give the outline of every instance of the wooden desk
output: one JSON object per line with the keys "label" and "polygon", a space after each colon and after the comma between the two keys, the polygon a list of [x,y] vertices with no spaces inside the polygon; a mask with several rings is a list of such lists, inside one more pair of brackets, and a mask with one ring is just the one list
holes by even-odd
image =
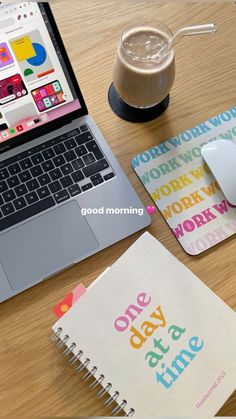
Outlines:
{"label": "wooden desk", "polygon": [[[151,200],[137,179],[130,166],[132,156],[236,104],[235,84],[236,76],[236,28],[235,23],[236,5],[228,3],[159,2],[155,0],[79,0],[70,2],[52,2],[52,7],[91,114],[95,119],[145,205],[151,204]],[[0,349],[0,375],[1,379],[0,402],[0,415],[63,416],[84,416],[105,415],[110,413],[74,372],[48,340],[50,329],[55,319],[52,313],[53,305],[62,298],[81,280],[87,287],[106,267],[112,263],[139,237],[138,233],[47,281],[2,304],[0,308],[0,324],[1,328]],[[110,83],[114,56],[121,31],[132,19],[154,18],[167,23],[173,31],[184,25],[213,22],[217,22],[219,26],[218,35],[187,39],[176,47],[177,75],[175,85],[171,94],[171,104],[167,112],[158,120],[145,124],[133,124],[122,121],[112,113],[107,102],[107,89]],[[197,275],[232,308],[236,309],[235,262],[236,245],[234,237],[216,247],[199,257],[191,257],[185,254],[161,216],[157,211],[153,216],[153,221],[149,231],[179,259]],[[236,412],[236,392],[218,414],[222,416],[234,416]]]}

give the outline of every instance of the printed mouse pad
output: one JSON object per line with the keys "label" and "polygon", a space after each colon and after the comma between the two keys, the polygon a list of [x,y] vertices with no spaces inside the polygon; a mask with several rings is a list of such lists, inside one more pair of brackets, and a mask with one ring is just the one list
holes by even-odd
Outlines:
{"label": "printed mouse pad", "polygon": [[141,181],[177,239],[186,252],[191,255],[197,255],[205,251],[236,233],[236,208],[227,201],[201,154],[201,148],[207,143],[220,139],[236,142],[236,107],[222,113],[146,151],[132,158],[132,166]]}

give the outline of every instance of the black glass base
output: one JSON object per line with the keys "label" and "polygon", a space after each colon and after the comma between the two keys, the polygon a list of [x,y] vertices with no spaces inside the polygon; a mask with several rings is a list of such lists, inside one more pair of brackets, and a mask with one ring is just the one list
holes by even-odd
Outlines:
{"label": "black glass base", "polygon": [[168,107],[170,99],[169,95],[161,102],[155,106],[148,108],[141,109],[130,106],[123,101],[118,95],[116,91],[113,82],[109,88],[108,95],[108,99],[110,106],[114,113],[123,119],[132,122],[147,122],[152,120],[162,115]]}

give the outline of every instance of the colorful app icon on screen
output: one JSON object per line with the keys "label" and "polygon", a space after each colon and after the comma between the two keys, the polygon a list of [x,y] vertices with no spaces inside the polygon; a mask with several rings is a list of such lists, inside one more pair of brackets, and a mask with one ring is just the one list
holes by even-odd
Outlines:
{"label": "colorful app icon on screen", "polygon": [[9,135],[8,131],[2,131],[1,134],[4,139],[9,138],[10,135]]}
{"label": "colorful app icon on screen", "polygon": [[53,88],[52,84],[50,84],[46,86],[46,89],[47,93],[49,96],[54,94],[55,92],[54,88]]}
{"label": "colorful app icon on screen", "polygon": [[33,92],[33,96],[35,100],[41,100],[42,97],[39,90],[38,89]]}
{"label": "colorful app icon on screen", "polygon": [[59,82],[57,81],[56,81],[52,83],[54,89],[56,93],[61,91],[62,90]]}
{"label": "colorful app icon on screen", "polygon": [[27,95],[28,93],[26,87],[20,74],[15,75],[7,78],[0,81],[0,105],[3,105]]}
{"label": "colorful app icon on screen", "polygon": [[49,97],[48,97],[44,99],[43,98],[44,105],[45,103],[46,108],[51,108],[53,106],[51,101]]}
{"label": "colorful app icon on screen", "polygon": [[59,103],[63,103],[65,100],[64,93],[63,92],[58,94],[57,93],[57,98],[59,102]]}
{"label": "colorful app icon on screen", "polygon": [[18,132],[22,132],[24,128],[23,127],[22,125],[18,125],[16,128]]}
{"label": "colorful app icon on screen", "polygon": [[40,91],[40,94],[43,99],[47,97],[48,95],[47,90],[44,88],[40,88],[39,93]]}
{"label": "colorful app icon on screen", "polygon": [[40,113],[46,110],[49,110],[60,104],[65,102],[65,96],[60,83],[58,80],[31,91],[32,95],[35,103]]}
{"label": "colorful app icon on screen", "polygon": [[53,105],[54,106],[58,105],[59,103],[59,101],[56,95],[52,95],[50,98]]}
{"label": "colorful app icon on screen", "polygon": [[6,43],[4,42],[2,43],[0,43],[0,68],[6,67],[7,66],[13,63],[14,61],[10,51]]}
{"label": "colorful app icon on screen", "polygon": [[35,102],[37,106],[39,111],[42,112],[47,109],[46,108],[46,107],[43,101],[44,100],[38,100],[40,101],[35,101]]}

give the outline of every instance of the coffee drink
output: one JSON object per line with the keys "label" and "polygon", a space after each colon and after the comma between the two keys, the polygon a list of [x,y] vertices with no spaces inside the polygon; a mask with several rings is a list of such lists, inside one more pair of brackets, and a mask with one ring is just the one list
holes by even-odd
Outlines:
{"label": "coffee drink", "polygon": [[148,108],[159,104],[169,93],[174,82],[175,74],[175,58],[174,49],[168,50],[168,42],[172,35],[168,28],[164,25],[156,21],[152,21],[145,24],[139,25],[134,25],[126,29],[123,33],[116,57],[113,72],[113,82],[116,90],[121,99],[129,105],[133,107],[142,108]]}

